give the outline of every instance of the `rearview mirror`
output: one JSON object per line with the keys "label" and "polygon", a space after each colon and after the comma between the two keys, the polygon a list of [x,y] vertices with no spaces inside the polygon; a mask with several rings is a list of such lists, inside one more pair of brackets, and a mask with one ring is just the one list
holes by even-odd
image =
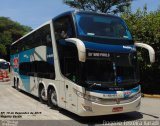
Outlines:
{"label": "rearview mirror", "polygon": [[67,42],[68,42],[72,43],[76,45],[78,51],[78,55],[79,61],[84,62],[86,61],[86,49],[84,44],[80,39],[74,38],[68,38],[64,40]]}
{"label": "rearview mirror", "polygon": [[149,45],[144,43],[135,43],[136,47],[139,47],[147,49],[149,53],[149,58],[151,63],[154,63],[155,61],[155,52],[153,48]]}

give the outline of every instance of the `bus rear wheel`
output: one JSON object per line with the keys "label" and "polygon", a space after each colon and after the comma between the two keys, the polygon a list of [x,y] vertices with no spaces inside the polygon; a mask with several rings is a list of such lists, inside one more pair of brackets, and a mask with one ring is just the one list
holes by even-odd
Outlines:
{"label": "bus rear wheel", "polygon": [[44,86],[41,86],[39,89],[39,96],[40,102],[45,103],[45,90]]}
{"label": "bus rear wheel", "polygon": [[57,101],[57,96],[56,92],[54,88],[50,88],[48,92],[48,105],[52,108],[58,109],[56,108],[58,108]]}
{"label": "bus rear wheel", "polygon": [[13,83],[14,83],[13,87],[16,88],[16,79],[14,77]]}
{"label": "bus rear wheel", "polygon": [[19,79],[17,79],[16,84],[16,88],[19,92],[20,91],[19,84]]}

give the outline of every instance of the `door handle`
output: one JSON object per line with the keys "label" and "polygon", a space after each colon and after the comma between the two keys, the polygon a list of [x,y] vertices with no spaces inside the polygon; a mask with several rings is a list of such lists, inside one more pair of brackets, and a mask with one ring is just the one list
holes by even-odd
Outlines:
{"label": "door handle", "polygon": [[67,90],[68,89],[68,85],[66,85]]}

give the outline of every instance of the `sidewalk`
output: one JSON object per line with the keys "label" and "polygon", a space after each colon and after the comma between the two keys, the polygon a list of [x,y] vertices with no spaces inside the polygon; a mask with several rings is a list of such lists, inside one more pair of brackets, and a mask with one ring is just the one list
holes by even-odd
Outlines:
{"label": "sidewalk", "polygon": [[153,98],[160,98],[160,95],[150,94],[143,94],[142,92],[142,97]]}

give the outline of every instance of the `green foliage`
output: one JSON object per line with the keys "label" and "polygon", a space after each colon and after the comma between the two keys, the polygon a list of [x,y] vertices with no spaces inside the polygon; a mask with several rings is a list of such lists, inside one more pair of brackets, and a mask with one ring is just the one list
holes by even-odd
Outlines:
{"label": "green foliage", "polygon": [[[0,54],[7,55],[5,54],[7,54],[5,46],[2,44],[0,44]],[[0,55],[0,56],[1,56],[2,55]]]}
{"label": "green foliage", "polygon": [[[149,64],[148,59],[148,52],[144,49],[138,49],[138,53],[139,57],[138,57],[140,65],[141,81],[143,91],[147,93],[159,93],[160,95],[160,91],[157,89],[160,89],[160,84],[159,86],[160,81],[159,77],[160,73],[160,10],[159,10],[152,12],[147,13],[147,6],[145,5],[143,9],[144,10],[139,9],[134,13],[133,13],[129,10],[121,15],[122,17],[126,22],[130,30],[131,31],[135,41],[146,43],[150,45],[155,49],[156,55],[156,63],[152,64],[154,65]],[[151,88],[152,86],[152,90]]]}
{"label": "green foliage", "polygon": [[15,41],[21,37],[28,32],[32,30],[30,27],[22,25],[17,22],[13,21],[10,19],[6,17],[0,17],[0,56],[5,55],[6,55],[7,49],[6,51],[6,46],[11,44],[11,43]]}
{"label": "green foliage", "polygon": [[130,2],[134,0],[64,0],[65,4],[66,4],[72,7],[84,10],[95,11],[97,11],[105,13],[115,13],[113,14],[120,12],[124,12],[126,8],[124,7],[127,7],[132,3]]}
{"label": "green foliage", "polygon": [[[158,11],[147,13],[147,6],[145,6],[143,10],[138,9],[135,13],[127,12],[123,14],[122,13],[122,17],[126,22],[129,28],[132,33],[134,40],[137,41],[149,44],[150,45],[155,49],[157,54],[159,53],[160,47],[160,28],[159,30],[160,24],[160,11]],[[147,57],[145,56],[149,54],[147,54],[145,50],[144,52],[142,48],[141,50],[143,57]],[[145,58],[140,57],[140,59],[144,62],[146,61]],[[147,63],[143,63],[146,64],[147,66]]]}

